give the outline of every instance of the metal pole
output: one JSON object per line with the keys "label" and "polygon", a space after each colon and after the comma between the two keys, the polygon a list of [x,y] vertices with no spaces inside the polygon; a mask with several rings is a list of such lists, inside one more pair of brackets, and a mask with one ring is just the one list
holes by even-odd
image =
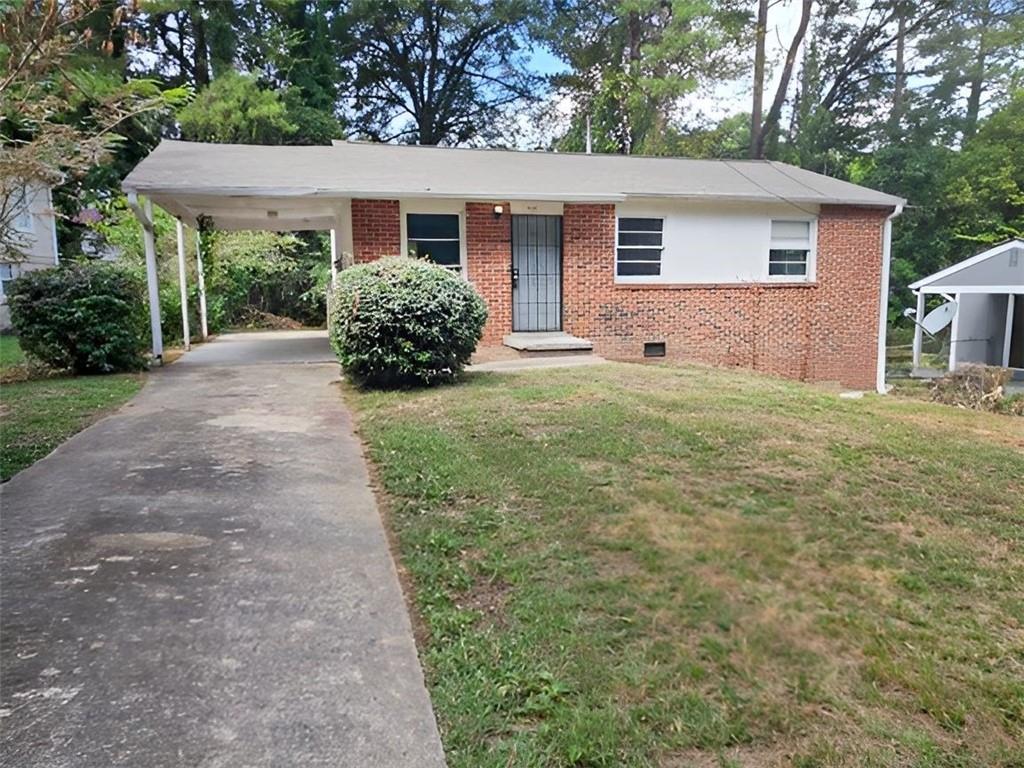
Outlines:
{"label": "metal pole", "polygon": [[201,233],[198,229],[196,232],[196,248],[197,278],[201,337],[204,342],[208,337],[207,308],[205,286],[204,267],[202,257],[202,246]]}
{"label": "metal pole", "polygon": [[156,257],[155,239],[153,227],[152,205],[150,200],[146,200],[144,206],[140,206],[137,196],[134,192],[130,192],[128,196],[129,204],[142,226],[147,276],[151,329],[152,349],[153,357],[162,363],[163,344],[161,326],[161,317]]}
{"label": "metal pole", "polygon": [[190,331],[188,318],[187,287],[184,236],[184,225],[179,218],[176,222],[178,269],[184,347],[186,351],[190,351]]}
{"label": "metal pole", "polygon": [[917,298],[914,333],[912,350],[912,372],[920,367],[921,363],[921,359],[923,335],[923,329],[920,323],[924,320],[925,296],[923,291],[918,293]]}

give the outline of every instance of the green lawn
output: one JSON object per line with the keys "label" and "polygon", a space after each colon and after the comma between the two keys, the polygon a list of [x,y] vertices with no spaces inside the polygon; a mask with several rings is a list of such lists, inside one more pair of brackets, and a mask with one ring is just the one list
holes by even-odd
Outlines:
{"label": "green lawn", "polygon": [[479,375],[456,387],[408,393],[347,393],[376,466],[403,569],[417,608],[421,654],[452,768],[497,766],[1019,766],[1024,765],[1024,420],[893,398],[846,401],[813,387],[699,367],[609,365],[598,368],[538,371],[511,376]]}
{"label": "green lawn", "polygon": [[[109,411],[121,405],[137,392],[142,383],[142,376],[131,374],[109,376],[65,377],[20,381],[0,385],[0,481],[4,481],[49,453],[61,443]],[[23,363],[24,357],[14,337],[0,337],[0,372]]]}
{"label": "green lawn", "polygon": [[16,337],[8,335],[0,335],[0,371],[19,365],[25,362],[25,357]]}

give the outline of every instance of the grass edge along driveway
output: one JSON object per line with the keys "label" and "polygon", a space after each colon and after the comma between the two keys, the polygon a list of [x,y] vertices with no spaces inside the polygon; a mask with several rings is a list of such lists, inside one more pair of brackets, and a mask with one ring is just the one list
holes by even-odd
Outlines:
{"label": "grass edge along driveway", "polygon": [[699,367],[610,365],[601,367],[473,377],[457,387],[390,393],[347,392],[383,487],[386,508],[423,627],[421,652],[450,763],[461,766],[1020,766],[1024,757],[1024,421],[891,397],[846,401],[820,389],[750,374]]}
{"label": "grass edge along driveway", "polygon": [[[37,379],[0,384],[0,481],[4,481],[47,455],[67,439],[126,402],[142,387],[142,374],[117,374],[104,376],[60,377]],[[24,357],[14,337],[0,337],[0,365],[6,367],[24,364]]]}

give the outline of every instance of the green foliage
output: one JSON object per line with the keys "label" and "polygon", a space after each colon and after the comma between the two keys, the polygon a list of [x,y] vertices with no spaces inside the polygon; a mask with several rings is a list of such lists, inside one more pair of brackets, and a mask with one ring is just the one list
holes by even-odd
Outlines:
{"label": "green foliage", "polygon": [[57,369],[67,369],[79,374],[137,370],[143,366],[142,354],[146,347],[146,316],[142,283],[129,271],[105,263],[69,263],[60,267],[28,272],[12,282],[7,290],[12,324],[26,353]]}
{"label": "green foliage", "polygon": [[400,141],[423,144],[460,144],[480,137],[493,138],[497,121],[510,105],[531,101],[543,90],[544,80],[526,66],[524,52],[529,46],[528,25],[538,17],[541,0],[446,0],[355,0],[348,4],[341,56],[356,74],[352,87],[356,124],[362,134],[381,141]]}
{"label": "green foliage", "polygon": [[581,151],[585,142],[584,117],[591,115],[595,151],[668,155],[672,150],[674,129],[669,118],[681,97],[694,91],[701,84],[739,72],[738,45],[749,30],[749,11],[734,3],[718,0],[689,0],[667,4],[658,0],[572,0],[555,5],[556,11],[541,34],[552,49],[570,64],[571,70],[554,78],[557,85],[571,92],[580,108],[574,118],[572,128],[559,144],[562,149]]}
{"label": "green foliage", "polygon": [[293,88],[277,91],[264,87],[256,77],[227,71],[215,80],[189,104],[179,111],[178,120],[183,138],[196,141],[249,144],[329,144],[331,140],[342,137],[341,125],[330,111],[315,108],[305,103],[299,89]]}
{"label": "green foliage", "polygon": [[191,103],[179,111],[178,120],[183,138],[195,141],[248,144],[285,144],[299,129],[289,118],[286,107],[277,92],[262,88],[254,76],[228,72],[218,78]]}
{"label": "green foliage", "polygon": [[957,237],[978,243],[989,244],[1024,235],[1024,89],[1016,91],[1007,105],[982,122],[976,135],[966,142],[962,151],[952,165],[948,188],[949,204],[956,212],[957,220],[955,233]]}
{"label": "green foliage", "polygon": [[428,262],[396,256],[341,271],[332,300],[330,332],[332,344],[344,369],[356,381],[366,386],[389,387],[419,384],[430,385],[452,380],[468,361],[481,337],[487,314],[486,305],[470,284],[449,270]]}

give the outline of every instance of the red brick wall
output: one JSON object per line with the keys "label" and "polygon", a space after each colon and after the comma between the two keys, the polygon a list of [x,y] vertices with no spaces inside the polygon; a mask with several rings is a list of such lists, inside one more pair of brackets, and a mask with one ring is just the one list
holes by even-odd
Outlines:
{"label": "red brick wall", "polygon": [[[819,218],[816,283],[803,285],[780,284],[659,286],[617,285],[614,280],[615,210],[611,204],[566,204],[563,212],[564,330],[593,341],[598,354],[632,360],[641,357],[644,341],[665,341],[670,358],[696,360],[718,365],[746,367],[781,376],[816,381],[837,381],[848,387],[867,389],[874,387],[877,349],[877,308],[881,262],[881,239],[886,210],[824,205]],[[511,329],[511,220],[508,202],[466,203],[468,277],[488,303],[490,315],[482,343],[497,344]],[[398,201],[352,200],[354,259],[359,262],[399,253],[401,247]],[[492,214],[495,203],[505,205],[505,213],[497,218]]]}
{"label": "red brick wall", "polygon": [[642,355],[644,341],[665,341],[669,357],[729,366],[740,366],[786,377],[820,381],[837,380],[846,386],[868,389],[874,387],[877,346],[876,325],[880,273],[882,224],[889,211],[825,206],[819,219],[816,284],[791,286],[773,284],[702,286],[658,286],[616,285],[614,281],[615,217],[614,205],[577,204],[564,206],[564,314],[566,331],[593,341],[597,352],[608,357],[635,359]]}
{"label": "red brick wall", "polygon": [[355,199],[351,202],[352,212],[353,242],[353,256],[356,263],[371,261],[386,256],[394,256],[401,255],[401,237],[399,204],[398,200],[377,200]]}
{"label": "red brick wall", "polygon": [[[487,303],[490,316],[484,330],[483,344],[500,344],[504,335],[511,331],[511,223],[510,206],[508,202],[466,203],[466,229],[468,278]],[[504,213],[499,217],[494,216],[493,209],[496,204],[504,206]]]}

